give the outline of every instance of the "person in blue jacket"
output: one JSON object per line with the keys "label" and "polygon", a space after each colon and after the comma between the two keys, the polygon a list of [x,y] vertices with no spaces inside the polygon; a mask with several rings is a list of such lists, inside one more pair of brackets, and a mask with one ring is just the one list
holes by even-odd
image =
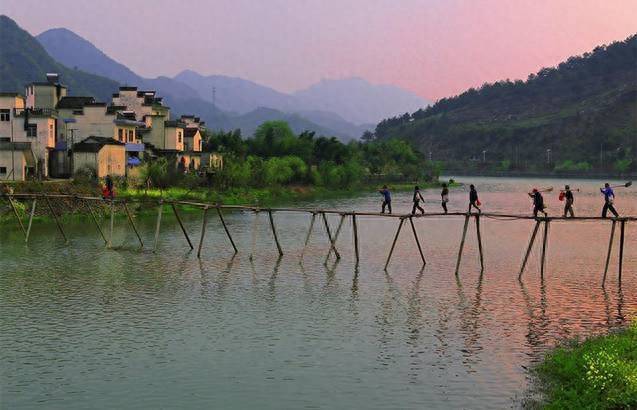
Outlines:
{"label": "person in blue jacket", "polygon": [[382,209],[381,213],[385,213],[385,212],[386,206],[390,215],[392,213],[391,200],[391,194],[389,190],[387,185],[383,185],[382,189],[378,191],[383,197],[382,205]]}
{"label": "person in blue jacket", "polygon": [[607,218],[607,211],[609,210],[613,213],[615,217],[619,216],[618,212],[614,208],[613,204],[615,196],[613,191],[609,184],[610,183],[605,183],[605,188],[600,188],[600,192],[604,195],[605,201],[602,211],[602,218]]}

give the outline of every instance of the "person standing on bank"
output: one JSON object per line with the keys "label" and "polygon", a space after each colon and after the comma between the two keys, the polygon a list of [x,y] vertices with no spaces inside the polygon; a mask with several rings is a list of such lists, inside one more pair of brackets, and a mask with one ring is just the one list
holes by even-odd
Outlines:
{"label": "person standing on bank", "polygon": [[420,201],[422,200],[424,204],[424,199],[420,191],[419,186],[415,186],[414,190],[413,199],[413,206],[411,214],[415,216],[416,209],[420,210],[421,214],[425,213],[423,208],[419,205]]}
{"label": "person standing on bank", "polygon": [[538,212],[542,212],[546,218],[547,214],[544,209],[545,209],[545,207],[543,197],[537,188],[533,188],[532,192],[528,193],[528,194],[533,200],[533,204],[534,206],[533,211],[533,215],[536,219],[537,217]]}
{"label": "person standing on bank", "polygon": [[111,176],[109,175],[111,174],[107,174],[105,178],[105,183],[107,190],[109,198],[112,199],[114,198],[113,187],[113,181]]}
{"label": "person standing on bank", "polygon": [[574,197],[573,193],[571,190],[569,185],[565,185],[564,196],[565,204],[563,217],[565,217],[566,218],[569,213],[571,217],[575,217],[573,209]]}
{"label": "person standing on bank", "polygon": [[391,194],[389,190],[387,185],[383,185],[382,189],[378,191],[383,197],[381,213],[385,213],[385,209],[387,206],[388,210],[389,215],[390,214],[392,213],[391,200]]}
{"label": "person standing on bank", "polygon": [[445,214],[449,213],[448,212],[447,205],[448,200],[449,202],[449,191],[446,183],[442,183],[441,200],[441,204]]}
{"label": "person standing on bank", "polygon": [[470,185],[469,200],[469,207],[468,212],[471,212],[472,207],[473,207],[479,212],[477,213],[481,213],[480,204],[477,191],[474,185],[472,184]]}
{"label": "person standing on bank", "polygon": [[619,216],[613,205],[615,196],[613,191],[609,184],[610,183],[605,183],[605,188],[600,188],[600,192],[604,195],[605,201],[602,212],[602,218],[607,218],[607,211],[609,210],[613,213],[615,217]]}

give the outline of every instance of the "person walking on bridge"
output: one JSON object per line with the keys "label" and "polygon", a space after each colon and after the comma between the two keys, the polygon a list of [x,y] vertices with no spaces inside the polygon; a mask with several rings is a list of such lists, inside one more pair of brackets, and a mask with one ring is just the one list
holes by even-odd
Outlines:
{"label": "person walking on bridge", "polygon": [[445,214],[449,213],[448,212],[447,205],[448,200],[449,202],[449,191],[446,183],[442,183],[441,200],[441,204]]}
{"label": "person walking on bridge", "polygon": [[391,200],[391,194],[389,190],[387,185],[383,185],[382,189],[379,190],[379,193],[383,196],[382,207],[381,213],[385,213],[385,209],[387,206],[388,210],[389,215],[390,214],[392,213]]}
{"label": "person walking on bridge", "polygon": [[424,199],[420,191],[419,186],[415,186],[414,190],[413,199],[413,206],[411,214],[415,216],[416,209],[420,210],[421,214],[425,213],[424,209],[419,205],[420,201],[422,200],[424,204]]}
{"label": "person walking on bridge", "polygon": [[600,192],[604,195],[605,201],[602,211],[602,218],[607,218],[607,211],[609,210],[613,213],[615,217],[619,217],[618,213],[615,209],[613,205],[615,196],[613,190],[610,186],[609,183],[605,183],[605,188],[600,188]]}
{"label": "person walking on bridge", "polygon": [[571,190],[569,185],[565,185],[565,189],[563,192],[565,203],[563,217],[564,217],[566,218],[569,213],[571,217],[574,217],[573,205],[574,201],[574,196],[572,191]]}
{"label": "person walking on bridge", "polygon": [[474,185],[472,184],[470,185],[469,200],[469,207],[468,212],[471,212],[472,207],[473,207],[479,212],[477,213],[481,213],[481,210],[479,206],[481,205],[481,204],[479,200],[477,191]]}
{"label": "person walking on bridge", "polygon": [[528,194],[533,200],[533,204],[534,206],[533,211],[533,215],[536,219],[537,217],[538,212],[542,212],[546,218],[547,214],[544,209],[546,208],[544,204],[544,200],[542,195],[537,188],[533,188],[532,192],[528,193]]}

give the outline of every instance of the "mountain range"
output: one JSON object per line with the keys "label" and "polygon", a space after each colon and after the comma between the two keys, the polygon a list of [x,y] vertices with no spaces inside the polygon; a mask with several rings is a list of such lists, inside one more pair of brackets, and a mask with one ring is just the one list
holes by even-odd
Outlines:
{"label": "mountain range", "polygon": [[122,64],[109,57],[91,43],[74,33],[64,28],[49,29],[37,36],[37,40],[51,57],[68,67],[112,79],[123,85],[134,85],[142,89],[155,89],[175,112],[195,114],[205,119],[211,129],[228,129],[241,128],[244,135],[250,135],[261,122],[268,120],[286,120],[294,131],[312,130],[324,135],[334,135],[344,140],[360,137],[365,130],[373,129],[375,123],[388,116],[410,111],[427,105],[426,101],[411,93],[393,86],[371,84],[365,80],[358,78],[324,80],[306,89],[290,94],[280,92],[271,88],[245,79],[220,75],[204,76],[191,70],[184,70],[173,78],[163,76],[153,79],[143,78]]}
{"label": "mountain range", "polygon": [[423,152],[428,152],[434,159],[456,164],[454,168],[461,169],[483,164],[485,157],[504,171],[511,169],[552,169],[568,171],[592,169],[622,171],[637,170],[637,34],[624,40],[597,47],[581,56],[572,56],[555,67],[544,68],[529,75],[526,81],[504,80],[470,89],[455,97],[442,99],[425,109],[380,121],[375,130],[375,138],[384,139],[398,137],[409,139]]}

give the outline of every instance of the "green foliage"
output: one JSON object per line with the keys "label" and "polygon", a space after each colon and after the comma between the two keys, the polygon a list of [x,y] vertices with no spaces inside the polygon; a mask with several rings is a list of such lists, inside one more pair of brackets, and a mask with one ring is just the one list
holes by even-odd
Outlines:
{"label": "green foliage", "polygon": [[597,408],[601,409],[632,408],[637,407],[637,320],[630,328],[622,332],[603,337],[593,338],[579,344],[557,348],[545,357],[545,361],[534,370],[546,399],[545,407],[549,409],[574,408]]}
{"label": "green foliage", "polygon": [[570,160],[566,160],[555,166],[555,171],[568,171],[572,172],[583,171],[588,171],[592,169],[592,166],[588,162],[584,161],[579,162],[575,163],[574,161]]}
{"label": "green foliage", "polygon": [[628,158],[623,158],[625,159],[619,159],[615,162],[614,166],[615,170],[621,173],[625,173],[625,172],[629,171],[630,168],[633,162],[632,159]]}

